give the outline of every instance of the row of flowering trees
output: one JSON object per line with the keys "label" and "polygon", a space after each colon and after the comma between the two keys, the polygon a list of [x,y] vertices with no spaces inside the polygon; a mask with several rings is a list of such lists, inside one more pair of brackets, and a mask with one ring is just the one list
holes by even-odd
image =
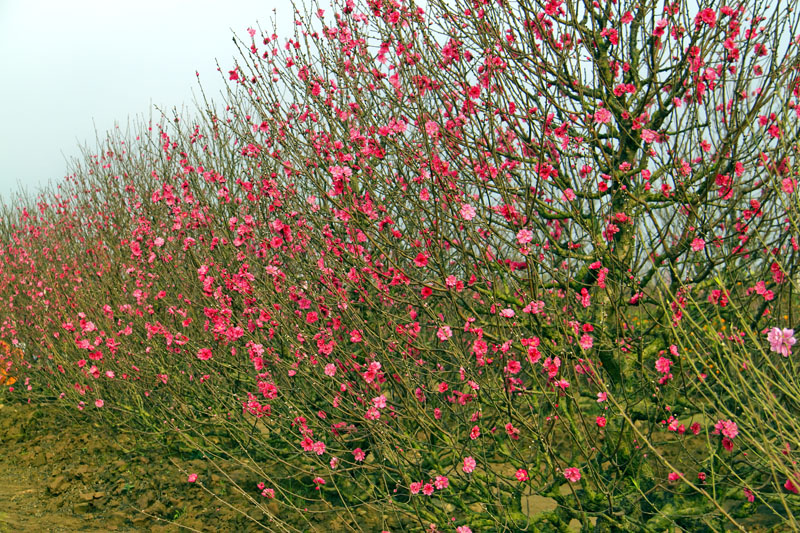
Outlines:
{"label": "row of flowering trees", "polygon": [[88,153],[64,182],[4,210],[0,227],[0,334],[25,352],[4,362],[17,379],[12,394],[34,401],[54,400],[112,424],[180,439],[214,461],[235,458],[252,473],[252,486],[233,485],[253,502],[243,513],[264,529],[305,530],[328,513],[349,517],[353,530],[557,530],[576,520],[587,531],[747,528],[754,523],[797,523],[797,371],[793,354],[798,255],[798,119],[800,98],[797,16],[789,2],[699,6],[686,2],[433,0],[423,6],[397,0],[346,1],[297,13],[297,31],[288,39],[252,30],[239,42],[241,58],[226,74],[230,82],[224,110],[205,103],[198,119],[176,116],[141,127],[134,139],[112,132],[97,154]]}

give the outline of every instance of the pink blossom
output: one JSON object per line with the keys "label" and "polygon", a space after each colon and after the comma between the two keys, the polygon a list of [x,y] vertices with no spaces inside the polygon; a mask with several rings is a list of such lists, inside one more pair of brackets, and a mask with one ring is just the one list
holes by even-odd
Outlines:
{"label": "pink blossom", "polygon": [[784,357],[788,357],[791,353],[791,348],[796,342],[793,329],[780,328],[774,327],[768,332],[768,340],[770,344],[770,348],[772,352],[780,353]]}
{"label": "pink blossom", "polygon": [[588,308],[591,304],[590,296],[586,288],[582,288],[579,294],[575,295],[578,301],[584,308]]}
{"label": "pink blossom", "polygon": [[669,373],[672,362],[669,358],[661,357],[655,362],[655,369],[659,372],[665,374]]}
{"label": "pink blossom", "polygon": [[611,44],[615,46],[619,44],[619,35],[616,29],[610,28],[605,28],[600,32],[601,36],[606,37]]}
{"label": "pink blossom", "polygon": [[203,348],[199,350],[197,354],[197,358],[201,360],[208,360],[212,358],[212,353],[211,349],[207,348]]}
{"label": "pink blossom", "polygon": [[507,373],[512,374],[516,374],[520,372],[521,370],[521,365],[518,361],[514,360],[510,360],[506,365],[505,370]]}
{"label": "pink blossom", "polygon": [[530,229],[524,228],[519,231],[516,236],[518,243],[522,245],[529,243],[533,240],[533,234]]}
{"label": "pink blossom", "polygon": [[364,451],[360,448],[356,448],[353,452],[353,454],[355,461],[360,462],[364,461],[365,457],[365,455]]}
{"label": "pink blossom", "polygon": [[409,489],[412,494],[417,494],[422,490],[423,484],[422,482],[414,482],[409,485]]}
{"label": "pink blossom", "polygon": [[545,303],[542,301],[532,301],[523,308],[523,312],[527,313],[536,314],[541,313],[545,307]]}
{"label": "pink blossom", "polygon": [[591,335],[585,333],[581,337],[579,341],[579,343],[580,347],[584,350],[588,350],[592,348],[593,344],[593,339]]}
{"label": "pink blossom", "polygon": [[469,527],[465,525],[466,526],[458,526],[456,529],[456,533],[472,533],[472,531]]}
{"label": "pink blossom", "polygon": [[104,406],[104,400],[100,399],[96,399],[95,404],[96,407],[101,408]]}
{"label": "pink blossom", "polygon": [[518,481],[523,482],[529,479],[529,476],[527,470],[521,468],[516,471],[515,476]]}
{"label": "pink blossom", "polygon": [[655,28],[653,32],[653,36],[659,37],[664,34],[665,30],[669,23],[667,19],[661,19],[656,22]]}
{"label": "pink blossom", "polygon": [[451,338],[453,334],[451,328],[446,325],[439,328],[437,332],[437,336],[439,340],[443,342]]}
{"label": "pink blossom", "polygon": [[520,431],[518,428],[514,427],[512,423],[511,424],[510,422],[505,425],[505,429],[508,436],[514,440],[518,440]]}
{"label": "pink blossom", "polygon": [[714,434],[720,434],[731,439],[735,438],[738,434],[738,427],[736,423],[730,420],[719,420],[715,425],[715,429]]}
{"label": "pink blossom", "polygon": [[597,402],[600,403],[605,402],[607,399],[607,393],[605,392],[598,392],[597,395]]}
{"label": "pink blossom", "polygon": [[541,352],[534,346],[528,346],[527,351],[527,355],[528,361],[532,364],[536,364],[540,360],[541,356]]}
{"label": "pink blossom", "polygon": [[705,246],[705,242],[704,240],[699,238],[694,238],[691,244],[691,249],[696,252],[699,251],[703,250]]}
{"label": "pink blossom", "polygon": [[698,27],[703,23],[704,23],[710,27],[714,27],[716,23],[716,12],[710,8],[706,8],[699,12],[695,19],[695,26]]}
{"label": "pink blossom", "polygon": [[472,473],[476,466],[476,460],[472,457],[470,456],[463,459],[463,466],[462,468],[463,472],[468,473]]}
{"label": "pink blossom", "polygon": [[726,307],[728,302],[728,296],[727,292],[717,289],[711,291],[708,297],[708,302],[716,305],[720,305],[722,307]]}
{"label": "pink blossom", "polygon": [[563,474],[565,478],[569,481],[574,483],[579,481],[581,478],[581,473],[577,467],[569,467],[564,470]]}
{"label": "pink blossom", "polygon": [[336,367],[334,364],[330,363],[324,367],[324,374],[330,377],[334,377],[336,373]]}
{"label": "pink blossom", "polygon": [[198,478],[198,474],[194,473],[190,474],[189,473],[187,481],[190,483],[194,483],[196,482]]}
{"label": "pink blossom", "polygon": [[611,118],[611,114],[608,110],[604,108],[600,108],[595,112],[594,117],[594,121],[597,123],[606,123],[610,122]]}
{"label": "pink blossom", "polygon": [[373,404],[376,408],[381,409],[385,408],[387,404],[387,401],[385,395],[381,395],[373,398],[372,401]]}
{"label": "pink blossom", "polygon": [[367,383],[372,383],[378,376],[379,371],[381,367],[381,363],[376,361],[372,361],[369,365],[367,371],[363,373],[363,377]]}
{"label": "pink blossom", "polygon": [[476,216],[476,212],[475,208],[468,204],[462,204],[460,211],[461,217],[465,220],[470,221]]}
{"label": "pink blossom", "polygon": [[647,129],[642,129],[641,136],[642,140],[646,143],[652,143],[657,141],[659,137],[657,132],[653,130]]}
{"label": "pink blossom", "polygon": [[449,480],[446,476],[442,476],[440,475],[435,478],[434,484],[436,488],[436,489],[440,490],[445,489],[449,486]]}
{"label": "pink blossom", "polygon": [[558,373],[561,363],[560,357],[551,358],[549,357],[545,359],[542,365],[543,366],[543,370],[547,372],[549,378],[554,378]]}
{"label": "pink blossom", "polygon": [[432,121],[427,121],[425,124],[425,130],[428,135],[432,137],[436,136],[438,134],[439,130],[439,125]]}
{"label": "pink blossom", "polygon": [[614,237],[614,235],[620,231],[619,226],[613,223],[608,223],[605,230],[603,231],[603,235],[606,240],[611,241]]}

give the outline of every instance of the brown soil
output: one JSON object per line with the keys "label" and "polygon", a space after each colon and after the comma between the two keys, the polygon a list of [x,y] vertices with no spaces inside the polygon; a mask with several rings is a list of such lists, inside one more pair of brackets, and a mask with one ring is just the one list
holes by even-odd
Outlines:
{"label": "brown soil", "polygon": [[[202,461],[193,461],[167,456],[160,450],[143,448],[142,443],[130,435],[112,434],[88,423],[67,419],[57,408],[20,405],[0,405],[0,533],[17,532],[198,531],[261,531],[268,528],[263,513],[253,517],[263,522],[259,525],[221,503],[204,488],[217,489],[223,486],[220,477],[208,471]],[[186,472],[199,473],[198,483],[187,483]],[[253,494],[258,495],[253,481]]]}

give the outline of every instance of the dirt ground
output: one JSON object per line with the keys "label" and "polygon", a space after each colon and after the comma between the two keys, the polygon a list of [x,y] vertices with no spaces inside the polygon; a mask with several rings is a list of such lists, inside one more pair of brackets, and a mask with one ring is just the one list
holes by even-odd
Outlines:
{"label": "dirt ground", "polygon": [[[262,531],[266,529],[224,505],[202,488],[222,483],[220,477],[210,472],[201,460],[187,461],[145,448],[130,435],[111,434],[87,424],[70,421],[54,408],[38,408],[22,405],[0,405],[0,532],[72,532],[145,531],[160,532],[183,531]],[[185,471],[199,473],[198,483],[188,483]],[[265,525],[265,517],[260,514],[256,517]],[[248,479],[241,479],[243,486],[247,486]]]}

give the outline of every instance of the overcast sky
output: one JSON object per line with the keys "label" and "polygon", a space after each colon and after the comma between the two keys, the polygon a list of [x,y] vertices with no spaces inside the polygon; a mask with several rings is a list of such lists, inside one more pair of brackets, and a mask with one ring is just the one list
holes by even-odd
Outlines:
{"label": "overcast sky", "polygon": [[101,136],[118,122],[123,126],[131,119],[148,114],[154,104],[166,110],[190,104],[197,89],[196,70],[206,91],[218,94],[222,86],[216,64],[226,70],[232,67],[237,51],[232,41],[233,32],[244,38],[249,27],[271,30],[273,17],[277,16],[282,38],[292,31],[292,6],[288,0],[0,0],[0,198],[8,204],[23,186],[30,193],[47,182],[61,180],[67,172],[67,160],[79,154],[79,145],[89,141],[94,147],[95,129]]}

